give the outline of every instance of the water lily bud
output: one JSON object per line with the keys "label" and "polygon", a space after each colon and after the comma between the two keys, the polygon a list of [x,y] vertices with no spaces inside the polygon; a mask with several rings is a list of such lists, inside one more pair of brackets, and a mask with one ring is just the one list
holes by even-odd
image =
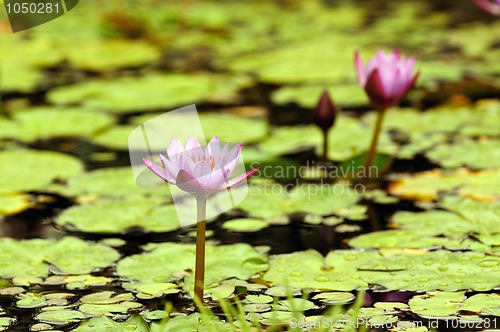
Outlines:
{"label": "water lily bud", "polygon": [[500,0],[474,0],[475,4],[487,12],[491,14],[496,16],[500,16]]}
{"label": "water lily bud", "polygon": [[329,95],[326,89],[322,94],[314,112],[313,117],[313,122],[320,128],[325,131],[329,129],[334,125],[337,114],[337,110]]}
{"label": "water lily bud", "polygon": [[418,76],[418,72],[414,74],[415,59],[412,57],[406,58],[400,55],[399,51],[396,50],[386,55],[382,50],[379,50],[375,57],[372,58],[365,67],[362,62],[358,53],[355,54],[355,63],[358,82],[365,90],[373,106],[380,110],[385,110],[390,107],[396,105],[408,92],[413,86]]}

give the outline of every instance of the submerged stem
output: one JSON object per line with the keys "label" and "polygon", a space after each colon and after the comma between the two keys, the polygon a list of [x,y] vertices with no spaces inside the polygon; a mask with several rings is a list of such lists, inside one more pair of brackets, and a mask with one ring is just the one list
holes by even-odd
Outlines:
{"label": "submerged stem", "polygon": [[384,110],[379,110],[377,118],[376,123],[375,129],[374,129],[370,146],[367,156],[365,160],[364,167],[365,180],[367,179],[366,178],[369,174],[369,169],[373,162],[376,153],[376,149],[378,141],[381,131],[383,121],[386,109],[382,109]]}
{"label": "submerged stem", "polygon": [[196,254],[195,275],[194,294],[201,303],[203,301],[204,287],[205,258],[205,241],[206,219],[206,209],[207,197],[197,197],[197,223],[196,246]]}

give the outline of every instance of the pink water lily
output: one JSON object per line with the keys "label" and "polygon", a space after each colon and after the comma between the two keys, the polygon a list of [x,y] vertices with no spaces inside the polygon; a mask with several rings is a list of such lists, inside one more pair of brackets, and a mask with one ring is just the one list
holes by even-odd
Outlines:
{"label": "pink water lily", "polygon": [[487,12],[493,15],[500,16],[500,0],[474,0],[475,4]]}
{"label": "pink water lily", "polygon": [[230,151],[227,142],[222,148],[218,137],[214,136],[206,147],[201,146],[198,140],[193,137],[188,138],[185,147],[177,139],[171,139],[169,148],[167,150],[167,158],[160,154],[160,157],[163,167],[147,159],[143,159],[145,165],[155,174],[163,180],[180,188],[180,189],[196,196],[203,196],[208,197],[210,194],[233,187],[241,183],[258,171],[258,167],[249,171],[233,179],[229,179],[237,164],[241,153],[242,145],[237,143]]}
{"label": "pink water lily", "polygon": [[386,55],[383,50],[379,50],[374,58],[372,58],[365,68],[357,51],[355,55],[355,64],[358,82],[365,90],[374,106],[380,110],[384,110],[398,103],[408,92],[414,84],[418,76],[418,73],[413,73],[415,62],[413,57],[406,58],[400,55],[399,51],[396,50]]}

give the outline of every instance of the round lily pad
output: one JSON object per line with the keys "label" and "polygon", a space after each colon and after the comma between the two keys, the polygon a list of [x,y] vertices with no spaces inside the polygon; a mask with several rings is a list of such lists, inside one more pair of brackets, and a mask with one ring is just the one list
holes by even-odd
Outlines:
{"label": "round lily pad", "polygon": [[116,70],[122,68],[143,66],[150,63],[156,62],[160,57],[160,52],[154,46],[143,41],[138,41],[115,39],[102,41],[94,40],[80,41],[79,47],[70,47],[67,51],[67,56],[71,66],[84,70],[102,72]]}
{"label": "round lily pad", "polygon": [[88,320],[80,324],[77,328],[72,331],[77,332],[92,332],[97,330],[106,331],[148,332],[150,331],[146,323],[140,315],[133,315],[125,321],[119,322],[107,317],[95,317]]}
{"label": "round lily pad", "polygon": [[135,196],[127,197],[116,199],[103,199],[95,202],[78,205],[69,208],[63,211],[56,220],[57,225],[84,232],[112,234],[119,234],[133,227],[139,227],[148,232],[168,232],[178,229],[180,225],[175,205],[170,204],[166,205],[160,205],[164,200],[158,198]]}
{"label": "round lily pad", "polygon": [[[147,246],[145,253],[127,257],[118,262],[117,271],[120,276],[143,283],[161,283],[173,278],[173,274],[188,270],[194,270],[195,256],[195,246],[188,244],[164,243]],[[207,246],[206,251],[206,272],[205,281],[206,285],[233,277],[245,280],[254,274],[267,268],[267,263],[266,256],[258,253],[250,246],[246,244],[233,244],[235,245],[212,246]],[[187,286],[191,286],[192,277],[188,277],[185,281]]]}
{"label": "round lily pad", "polygon": [[471,141],[455,142],[452,144],[439,145],[425,154],[430,159],[446,168],[456,168],[462,166],[467,166],[473,169],[477,169],[500,168],[500,141],[494,140],[482,140],[477,142]]}
{"label": "round lily pad", "polygon": [[97,80],[79,83],[70,86],[60,87],[52,90],[48,95],[49,101],[56,104],[71,104],[78,103],[85,106],[117,112],[155,111],[161,109],[167,109],[199,102],[231,102],[237,95],[239,89],[248,85],[249,81],[246,77],[234,76],[228,76],[217,74],[163,74],[153,73],[137,78],[127,77],[110,80]]}
{"label": "round lily pad", "polygon": [[2,132],[1,136],[18,140],[25,142],[32,142],[45,139],[60,137],[80,137],[87,138],[110,126],[114,121],[110,115],[86,109],[67,108],[66,109],[43,107],[15,112],[11,122],[7,123],[8,126],[6,132]]}
{"label": "round lily pad", "polygon": [[[156,188],[144,188],[138,185],[134,179],[134,175],[130,167],[121,167],[119,168],[107,168],[95,170],[91,172],[86,172],[70,178],[65,185],[59,185],[53,186],[53,190],[60,192],[65,195],[70,196],[80,196],[93,195],[109,197],[118,197],[144,195],[151,195],[163,197],[165,201],[168,201],[168,187],[162,183],[160,187]],[[146,177],[152,177],[151,181],[156,179],[153,173],[147,172],[141,177],[141,181],[146,181]]]}
{"label": "round lily pad", "polygon": [[237,218],[239,219],[234,219],[226,221],[222,226],[222,228],[226,229],[233,232],[254,232],[259,231],[269,226],[269,224],[264,220],[252,218]]}
{"label": "round lily pad", "polygon": [[4,238],[0,239],[1,254],[0,267],[1,275],[5,277],[26,276],[47,276],[50,265],[52,272],[80,274],[89,273],[97,269],[106,267],[110,265],[119,258],[119,254],[114,250],[106,246],[99,244],[92,244],[73,237],[65,237],[59,240],[52,240],[38,239],[17,241],[9,238]]}
{"label": "round lily pad", "polygon": [[29,150],[18,150],[16,151],[4,151],[0,152],[0,172],[2,176],[0,180],[0,192],[33,191],[31,190],[44,191],[55,179],[64,180],[83,171],[82,163],[76,158],[64,154],[53,152]]}

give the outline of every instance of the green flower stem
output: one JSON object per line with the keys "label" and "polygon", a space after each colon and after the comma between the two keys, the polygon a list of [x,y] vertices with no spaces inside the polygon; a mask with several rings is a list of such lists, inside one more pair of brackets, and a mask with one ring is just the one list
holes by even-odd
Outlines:
{"label": "green flower stem", "polygon": [[369,169],[373,162],[376,153],[376,149],[379,137],[381,132],[383,120],[385,115],[386,111],[384,108],[383,110],[379,110],[376,122],[376,125],[373,134],[370,146],[367,157],[366,157],[364,165],[365,175],[369,174]]}
{"label": "green flower stem", "polygon": [[323,134],[323,163],[324,161],[325,165],[328,160],[328,130],[322,130]]}
{"label": "green flower stem", "polygon": [[204,197],[197,197],[197,223],[196,246],[196,254],[195,275],[194,294],[201,303],[203,301],[204,287],[205,258],[205,242],[206,220],[206,212],[207,198],[203,196]]}

